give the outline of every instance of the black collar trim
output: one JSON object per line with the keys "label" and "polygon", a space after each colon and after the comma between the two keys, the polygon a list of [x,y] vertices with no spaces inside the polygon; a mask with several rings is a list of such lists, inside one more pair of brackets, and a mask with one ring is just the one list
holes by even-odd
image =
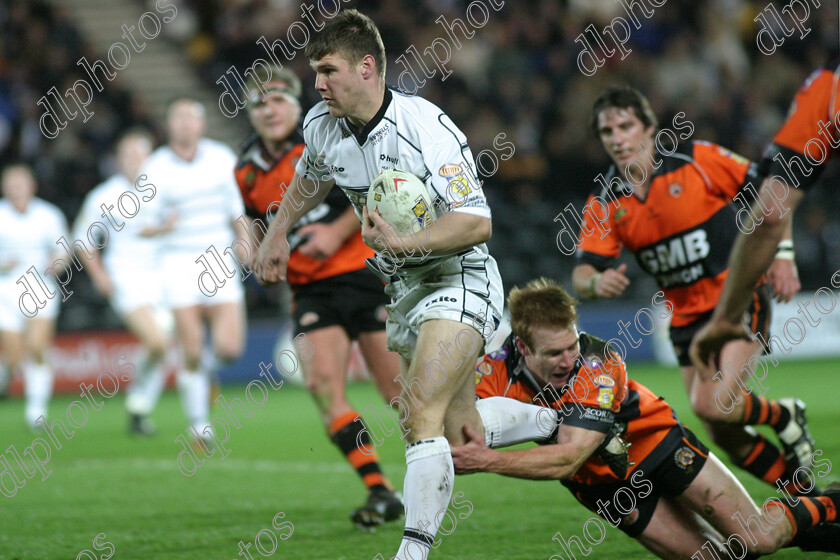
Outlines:
{"label": "black collar trim", "polygon": [[359,145],[363,145],[366,141],[369,134],[382,120],[392,100],[392,95],[390,89],[386,87],[382,104],[378,111],[370,121],[365,125],[361,131],[358,131],[356,127],[345,118],[345,124],[347,129],[353,134]]}

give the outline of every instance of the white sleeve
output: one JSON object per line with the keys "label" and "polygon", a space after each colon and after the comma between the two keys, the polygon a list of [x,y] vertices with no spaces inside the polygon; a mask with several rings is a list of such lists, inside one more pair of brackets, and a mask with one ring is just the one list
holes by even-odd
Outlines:
{"label": "white sleeve", "polygon": [[245,208],[237,181],[236,182],[235,172],[237,161],[235,154],[231,151],[229,151],[230,164],[226,166],[228,170],[225,176],[224,186],[228,207],[230,214],[231,221],[235,221],[245,214]]}
{"label": "white sleeve", "polygon": [[315,132],[315,124],[304,128],[304,149],[295,167],[295,170],[299,177],[306,178],[315,181],[328,181],[332,179],[333,175],[325,164],[324,158],[322,153],[323,147],[319,145]]}
{"label": "white sleeve", "polygon": [[433,144],[423,141],[423,136],[420,140],[424,163],[432,175],[427,182],[432,198],[438,198],[445,201],[444,210],[462,212],[490,218],[491,213],[479,181],[475,173],[475,163],[465,136],[445,114],[441,114],[438,140]]}

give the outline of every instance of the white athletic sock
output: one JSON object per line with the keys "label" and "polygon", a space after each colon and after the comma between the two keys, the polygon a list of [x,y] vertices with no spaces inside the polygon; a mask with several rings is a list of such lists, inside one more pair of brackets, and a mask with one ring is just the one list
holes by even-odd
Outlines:
{"label": "white athletic sock", "polygon": [[25,414],[26,420],[30,426],[35,426],[35,421],[41,416],[47,417],[47,406],[52,393],[53,383],[53,377],[52,373],[46,364],[39,364],[30,362],[24,365],[25,395],[26,401]]}
{"label": "white athletic sock", "polygon": [[188,420],[199,434],[203,433],[204,429],[209,426],[208,416],[209,410],[210,382],[207,375],[203,370],[196,371],[182,370],[177,377],[177,383],[183,407]]}
{"label": "white athletic sock", "polygon": [[150,414],[155,408],[165,384],[165,378],[163,370],[163,364],[161,359],[152,359],[148,356],[143,360],[138,376],[128,388],[126,403],[126,408],[129,414],[134,414],[144,416]]}
{"label": "white athletic sock", "polygon": [[406,446],[406,464],[407,468],[404,480],[403,498],[406,512],[405,532],[397,554],[398,560],[425,560],[450,501],[454,479],[454,470],[449,442],[443,436],[424,440]]}
{"label": "white athletic sock", "polygon": [[513,399],[504,397],[490,397],[476,401],[476,408],[480,415],[485,429],[485,442],[490,448],[503,447],[529,441],[540,441],[545,440],[551,436],[558,423],[556,410],[517,401]]}

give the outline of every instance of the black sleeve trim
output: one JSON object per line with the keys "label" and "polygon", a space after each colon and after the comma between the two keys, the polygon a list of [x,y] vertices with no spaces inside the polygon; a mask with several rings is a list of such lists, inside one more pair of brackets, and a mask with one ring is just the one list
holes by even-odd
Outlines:
{"label": "black sleeve trim", "polygon": [[761,161],[758,172],[763,177],[778,176],[787,182],[789,186],[807,190],[816,183],[825,168],[830,156],[820,165],[812,166],[803,154],[785,147],[773,143],[768,146]]}
{"label": "black sleeve trim", "polygon": [[617,263],[617,259],[612,257],[607,257],[593,253],[581,250],[577,250],[576,257],[580,264],[589,264],[596,268],[598,271],[602,271],[612,267]]}

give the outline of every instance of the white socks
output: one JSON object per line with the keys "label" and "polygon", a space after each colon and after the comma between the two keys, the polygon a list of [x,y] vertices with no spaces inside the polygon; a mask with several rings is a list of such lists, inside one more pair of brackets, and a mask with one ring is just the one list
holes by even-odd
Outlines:
{"label": "white socks", "polygon": [[177,383],[183,407],[188,420],[201,438],[204,430],[208,425],[210,389],[209,376],[202,370],[197,371],[181,370],[177,376]]}
{"label": "white socks", "polygon": [[490,397],[476,401],[476,408],[481,417],[485,432],[485,444],[493,448],[509,446],[529,441],[540,441],[545,440],[551,436],[557,426],[557,414],[555,410],[531,404],[523,403],[506,397]]}
{"label": "white socks", "polygon": [[425,560],[450,501],[454,479],[454,470],[449,443],[445,437],[437,437],[419,441],[406,446],[406,462],[407,468],[404,482],[403,497],[406,513],[405,532],[396,557],[400,560]]}
{"label": "white socks", "polygon": [[165,379],[162,359],[152,359],[148,356],[143,360],[138,376],[127,389],[126,408],[129,414],[144,416],[149,415],[155,408],[165,384]]}
{"label": "white socks", "polygon": [[53,378],[52,373],[46,364],[37,364],[32,361],[24,365],[25,395],[26,402],[25,411],[26,422],[32,427],[36,426],[35,421],[41,416],[47,417],[47,405],[52,394],[53,384]]}

